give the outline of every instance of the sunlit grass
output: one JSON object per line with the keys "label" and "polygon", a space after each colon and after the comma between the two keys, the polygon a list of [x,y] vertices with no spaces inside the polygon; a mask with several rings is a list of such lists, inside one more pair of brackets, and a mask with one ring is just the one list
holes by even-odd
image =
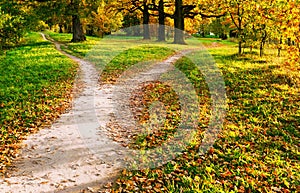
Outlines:
{"label": "sunlit grass", "polygon": [[[300,102],[299,98],[300,84],[299,65],[291,66],[285,64],[286,59],[283,52],[283,57],[277,57],[277,50],[267,48],[263,57],[258,56],[259,50],[254,49],[251,54],[247,48],[242,56],[237,55],[237,46],[231,42],[212,39],[199,39],[207,47],[214,43],[222,44],[209,50],[221,72],[225,82],[228,106],[226,119],[223,128],[213,148],[204,157],[197,154],[203,132],[207,128],[211,110],[209,104],[203,102],[207,101],[208,93],[206,88],[205,79],[188,57],[180,60],[175,64],[192,82],[199,97],[203,99],[202,107],[206,106],[199,116],[199,130],[198,143],[193,142],[182,155],[159,168],[134,171],[124,171],[116,183],[115,190],[121,192],[133,192],[150,190],[152,192],[270,192],[274,191],[289,192],[295,192],[299,187],[299,148]],[[105,78],[116,78],[131,65],[143,60],[154,59],[163,59],[174,50],[201,47],[197,39],[189,39],[192,46],[178,46],[168,43],[163,45],[153,41],[145,41],[137,39],[111,38],[107,40],[100,40],[91,51],[89,45],[80,51],[83,57],[83,53],[87,53],[86,58],[90,59],[101,69],[109,70]],[[136,142],[144,145],[145,138]],[[79,44],[72,47],[76,49],[82,49]],[[89,44],[89,39],[88,41],[82,44]],[[105,63],[105,68],[101,67]]]}
{"label": "sunlit grass", "polygon": [[[298,146],[300,134],[299,129],[300,121],[299,98],[300,88],[299,83],[300,77],[299,73],[291,72],[291,66],[286,66],[277,59],[284,61],[285,58],[276,58],[276,54],[263,57],[264,62],[259,61],[259,57],[247,55],[241,57],[235,56],[236,48],[232,47],[210,49],[222,73],[225,81],[227,93],[228,111],[223,130],[215,144],[213,149],[204,156],[199,156],[197,151],[198,144],[191,145],[183,155],[159,168],[147,170],[131,171],[124,171],[117,183],[115,190],[134,192],[137,190],[142,191],[149,189],[153,192],[247,192],[269,192],[274,190],[287,191],[296,191],[299,186],[299,151]],[[198,81],[203,82],[201,76],[192,76],[188,67],[193,64],[185,60],[181,60],[176,65],[183,66],[182,70],[195,84],[197,89]],[[127,186],[133,182],[134,186]],[[209,116],[208,113],[201,116]]]}
{"label": "sunlit grass", "polygon": [[4,172],[5,166],[9,165],[17,150],[19,142],[27,135],[48,124],[60,114],[67,107],[69,100],[72,87],[73,79],[75,77],[77,65],[69,59],[55,50],[54,46],[49,42],[42,40],[41,34],[35,33],[27,34],[25,42],[19,47],[7,51],[5,56],[0,57],[0,68],[1,72],[0,77],[0,129],[0,172]]}

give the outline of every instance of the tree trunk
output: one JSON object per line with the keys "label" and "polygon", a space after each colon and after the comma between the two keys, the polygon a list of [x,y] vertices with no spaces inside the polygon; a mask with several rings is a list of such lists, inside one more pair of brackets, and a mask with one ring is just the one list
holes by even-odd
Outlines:
{"label": "tree trunk", "polygon": [[265,43],[261,42],[260,47],[260,56],[261,58],[264,54],[264,44]]}
{"label": "tree trunk", "polygon": [[158,41],[166,41],[165,34],[165,19],[164,4],[164,0],[160,0],[159,3],[159,22],[158,37]]}
{"label": "tree trunk", "polygon": [[240,2],[238,5],[238,13],[237,11],[238,19],[238,32],[239,42],[238,55],[242,55],[243,51],[242,53],[242,43],[244,39],[242,25],[242,18],[240,14]]}
{"label": "tree trunk", "polygon": [[261,58],[264,54],[264,48],[266,41],[267,37],[267,33],[265,31],[261,41],[260,48],[260,56]]}
{"label": "tree trunk", "polygon": [[72,15],[72,25],[73,33],[73,37],[71,41],[72,42],[78,42],[85,41],[86,39],[85,35],[84,35],[82,27],[79,16],[77,15]]}
{"label": "tree trunk", "polygon": [[278,57],[281,57],[281,52],[282,46],[281,48],[282,44],[282,37],[281,37],[279,42],[278,51]]}
{"label": "tree trunk", "polygon": [[242,39],[240,38],[238,46],[238,55],[242,55]]}
{"label": "tree trunk", "polygon": [[184,40],[184,20],[183,5],[183,1],[181,0],[176,0],[175,3],[175,7],[174,20],[175,30],[174,43],[177,44],[186,44]]}
{"label": "tree trunk", "polygon": [[143,34],[143,38],[144,40],[148,40],[151,39],[150,36],[149,22],[150,20],[149,8],[147,4],[147,1],[144,0],[143,5],[144,9],[143,10],[143,30],[144,30]]}
{"label": "tree trunk", "polygon": [[72,42],[78,42],[85,41],[86,39],[85,35],[84,35],[82,26],[80,21],[79,12],[79,1],[77,0],[72,0],[71,3],[71,7],[73,8],[72,19],[72,25],[73,37],[71,41]]}
{"label": "tree trunk", "polygon": [[59,24],[59,33],[63,33],[63,25],[61,24]]}

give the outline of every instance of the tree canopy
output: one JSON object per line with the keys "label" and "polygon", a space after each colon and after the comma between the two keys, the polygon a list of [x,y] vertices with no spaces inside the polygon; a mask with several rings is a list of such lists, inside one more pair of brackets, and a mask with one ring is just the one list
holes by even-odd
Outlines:
{"label": "tree canopy", "polygon": [[184,44],[185,33],[198,33],[203,35],[212,31],[221,37],[226,38],[230,36],[237,37],[239,44],[239,48],[238,53],[242,55],[243,47],[260,47],[260,55],[263,55],[265,45],[271,42],[278,48],[280,56],[280,49],[288,49],[291,54],[292,61],[299,62],[300,45],[300,39],[299,35],[300,27],[300,4],[298,0],[267,0],[259,1],[233,0],[219,0],[215,1],[201,0],[122,0],[68,0],[64,1],[60,0],[40,0],[36,1],[30,0],[25,1],[15,0],[11,1],[3,0],[0,4],[0,45],[3,47],[18,43],[26,30],[41,30],[46,27],[61,32],[73,33],[72,42],[85,41],[85,35],[94,35],[101,36],[109,34],[122,28],[136,25],[145,24],[142,28],[134,32],[127,32],[133,35],[142,35],[144,39],[151,39],[148,24],[160,24],[157,34],[159,41],[166,41],[166,31],[165,24],[179,29],[174,31],[174,43]]}

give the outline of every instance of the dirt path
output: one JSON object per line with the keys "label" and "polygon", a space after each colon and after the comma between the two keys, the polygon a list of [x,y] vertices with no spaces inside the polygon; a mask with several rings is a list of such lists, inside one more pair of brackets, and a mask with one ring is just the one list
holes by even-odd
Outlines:
{"label": "dirt path", "polygon": [[[89,140],[89,135],[94,136],[98,128],[106,124],[107,117],[112,107],[109,100],[110,95],[105,88],[99,90],[97,85],[99,77],[97,71],[93,65],[79,58],[70,55],[60,50],[60,44],[55,43],[57,49],[75,61],[79,63],[81,72],[79,80],[81,84],[82,90],[74,100],[71,111],[61,116],[50,128],[46,128],[35,134],[30,136],[24,143],[24,147],[21,151],[21,155],[17,160],[13,168],[9,173],[10,177],[5,179],[0,179],[0,193],[14,192],[34,193],[51,192],[82,192],[86,190],[90,192],[96,191],[100,186],[107,183],[111,177],[113,177],[117,170],[116,165],[112,162],[108,163],[102,160],[99,156],[95,156],[89,147],[93,146],[95,137]],[[98,134],[100,141],[96,144],[107,148],[101,149],[103,156],[109,156],[114,153],[114,145],[106,136]],[[103,116],[99,119],[97,119],[95,111]],[[44,33],[42,35],[46,40]]]}
{"label": "dirt path", "polygon": [[[98,192],[101,187],[111,181],[116,176],[123,158],[121,145],[113,141],[111,135],[118,135],[106,128],[111,119],[111,114],[120,109],[116,108],[122,100],[122,95],[114,96],[116,92],[123,91],[125,88],[115,88],[120,87],[125,84],[106,85],[99,87],[98,80],[99,75],[93,64],[76,57],[68,54],[61,50],[61,45],[51,40],[59,51],[78,63],[80,67],[80,72],[79,79],[81,91],[77,93],[70,111],[62,115],[50,128],[46,128],[31,136],[24,142],[24,146],[19,157],[16,161],[7,178],[0,180],[0,193],[15,193],[19,192],[30,193],[71,192]],[[172,64],[184,55],[188,51],[180,52],[155,65],[142,73],[146,76],[137,76],[132,79],[140,80],[133,84],[137,86],[138,82],[149,81],[168,70]],[[45,40],[45,34],[41,34]]]}

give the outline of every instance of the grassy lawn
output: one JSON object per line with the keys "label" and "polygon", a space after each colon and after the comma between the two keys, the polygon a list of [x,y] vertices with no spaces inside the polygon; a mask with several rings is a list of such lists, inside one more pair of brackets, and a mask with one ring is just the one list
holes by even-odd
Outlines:
{"label": "grassy lawn", "polygon": [[215,42],[215,43],[219,43],[225,45],[229,45],[229,46],[231,45],[232,46],[237,44],[234,42],[229,41],[231,40],[221,40],[220,38],[216,39],[218,38],[195,38],[198,39],[202,44],[207,45],[208,45]]}
{"label": "grassy lawn", "polygon": [[61,42],[65,44],[64,50],[69,53],[93,62],[102,74],[101,75],[101,80],[105,83],[113,83],[119,76],[123,72],[130,67],[140,62],[152,60],[162,60],[175,53],[176,50],[181,50],[186,49],[192,46],[181,46],[173,44],[170,42],[163,44],[158,42],[152,41],[147,41],[141,40],[141,37],[108,36],[103,39],[87,36],[87,41],[80,43],[73,43],[69,41],[72,39],[72,34],[60,34],[47,31],[46,33],[52,38],[57,41]]}
{"label": "grassy lawn", "polygon": [[[170,162],[158,168],[133,171],[124,170],[116,183],[114,192],[273,192],[295,192],[300,188],[299,177],[299,138],[300,112],[299,107],[300,83],[299,66],[289,66],[284,64],[285,57],[279,58],[275,56],[277,50],[267,49],[267,55],[261,58],[254,54],[236,55],[237,49],[235,43],[204,38],[199,40],[206,46],[216,42],[223,46],[209,49],[222,73],[226,86],[228,109],[222,132],[211,150],[204,156],[199,156],[197,152],[199,145],[195,143],[191,144],[182,155]],[[104,72],[106,79],[116,79],[120,73],[128,68],[124,63],[130,65],[144,59],[152,59],[159,58],[171,54],[170,50],[184,49],[184,47],[175,48],[172,44],[168,44],[168,48],[164,54],[159,53],[163,51],[159,44],[154,42],[143,42],[144,46],[137,48],[126,39],[126,46],[121,44],[121,40],[113,39],[113,43],[120,44],[120,51],[128,47],[127,51],[119,55],[105,67]],[[199,143],[207,125],[210,116],[209,105],[209,96],[203,76],[190,60],[183,58],[176,63],[177,68],[184,72],[194,85],[199,97],[204,102],[200,105],[208,107],[199,115]],[[172,104],[176,110],[176,97],[167,96],[166,93],[172,93],[171,89],[158,82],[143,86],[141,96],[148,102],[136,104],[147,108],[149,101],[154,100],[153,95],[160,97],[164,102]],[[165,139],[165,135],[172,135],[173,129],[161,131],[149,136],[137,136],[134,148],[149,148],[160,143]],[[109,55],[110,45],[104,43],[95,53],[104,53],[98,57],[93,57],[98,61]],[[75,49],[81,50],[81,45],[94,44],[94,38],[90,43],[88,42],[81,44],[68,43]],[[142,122],[147,120],[148,112],[144,110],[137,119]],[[79,51],[84,54],[88,51]]]}
{"label": "grassy lawn", "polygon": [[[222,71],[226,86],[228,109],[227,115],[223,130],[213,148],[204,156],[199,156],[197,152],[198,146],[192,144],[181,156],[159,168],[134,171],[123,171],[121,176],[117,181],[115,192],[273,192],[296,192],[300,188],[299,177],[299,155],[300,95],[300,81],[299,66],[287,66],[273,55],[268,55],[262,58],[252,55],[236,56],[236,47],[229,46],[218,48],[210,49],[210,53],[214,56],[219,67]],[[188,59],[182,59],[175,65],[180,69],[192,80],[197,91],[202,91],[206,89],[199,82],[203,81],[201,74],[194,76],[196,70]],[[207,119],[210,115],[206,112],[200,115],[199,139],[201,136],[201,131],[207,127]],[[203,96],[203,93],[198,92],[199,96]]]}
{"label": "grassy lawn", "polygon": [[[175,65],[191,80],[199,97],[202,109],[199,116],[199,131],[196,138],[199,143],[193,143],[188,146],[182,155],[162,166],[155,169],[147,169],[132,171],[124,170],[116,182],[113,192],[250,192],[296,192],[300,187],[299,163],[300,87],[300,66],[290,66],[285,64],[285,58],[276,58],[274,50],[267,50],[267,55],[262,58],[252,54],[236,55],[237,49],[234,43],[227,41],[219,41],[215,39],[194,39],[195,46],[199,40],[208,46],[216,41],[220,46],[209,49],[222,73],[226,87],[228,109],[222,131],[212,149],[202,157],[197,153],[203,133],[208,126],[210,116],[210,103],[208,89],[202,74],[188,58],[180,59]],[[1,163],[6,164],[10,161],[19,140],[56,116],[53,111],[59,112],[67,101],[68,93],[76,69],[74,64],[54,50],[53,46],[41,39],[38,34],[33,33],[28,36],[33,41],[18,48],[8,51],[6,55],[1,57],[1,70],[6,73],[1,75],[1,104]],[[134,38],[124,40],[116,37],[103,40],[93,37],[87,37],[88,41],[81,43],[69,43],[72,35],[47,32],[54,39],[65,43],[70,52],[94,62],[102,73],[101,80],[105,83],[113,83],[119,76],[123,72],[134,64],[147,60],[161,60],[179,50],[191,47],[188,46],[178,46],[168,43],[163,45],[156,42],[138,40]],[[177,99],[171,88],[158,82],[142,86],[140,97],[144,98],[146,102],[136,103],[146,109],[149,102],[160,99],[169,105],[170,120],[177,116],[175,112],[178,108]],[[162,142],[171,135],[178,122],[170,121],[168,131],[161,130],[153,136],[137,136],[135,145],[144,148],[150,148]],[[148,111],[141,111],[138,118],[142,122],[147,120]]]}
{"label": "grassy lawn", "polygon": [[24,139],[28,135],[47,125],[56,118],[62,112],[68,107],[69,100],[73,82],[78,66],[69,59],[55,50],[54,46],[49,42],[43,40],[40,34],[36,33],[28,33],[22,46],[6,51],[5,55],[0,56],[0,117],[0,173],[5,172],[5,167],[9,165],[16,155],[20,140]]}
{"label": "grassy lawn", "polygon": [[53,39],[64,44],[66,46],[62,46],[63,50],[64,50],[68,53],[75,55],[79,57],[83,57],[98,43],[100,39],[96,37],[94,37],[88,36],[87,39],[89,41],[77,43],[71,43],[72,38],[72,34],[64,33],[56,33],[49,31],[44,32],[51,37]]}

